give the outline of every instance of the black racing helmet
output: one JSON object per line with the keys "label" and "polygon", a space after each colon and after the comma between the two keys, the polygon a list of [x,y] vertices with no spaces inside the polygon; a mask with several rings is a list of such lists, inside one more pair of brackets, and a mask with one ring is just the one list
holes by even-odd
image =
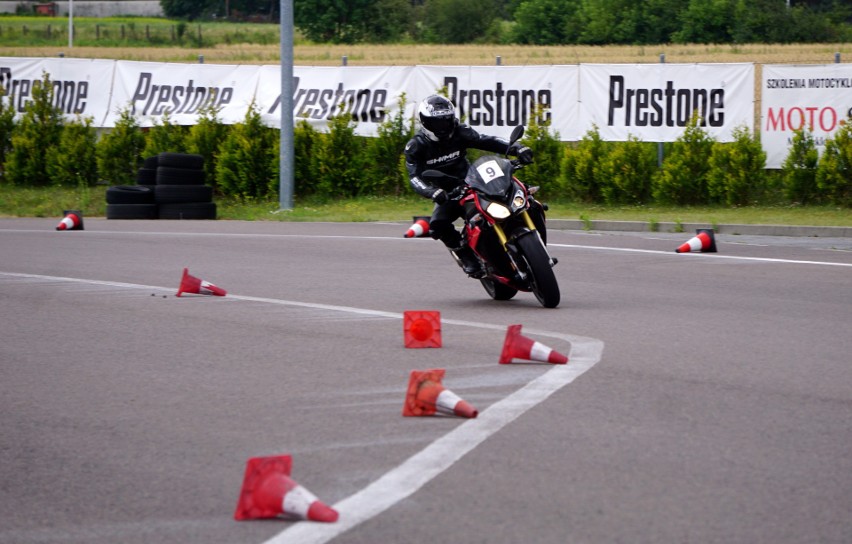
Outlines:
{"label": "black racing helmet", "polygon": [[436,141],[444,140],[451,137],[458,123],[455,113],[455,108],[450,100],[445,97],[438,95],[431,95],[421,102],[418,109],[418,114],[422,128],[426,134],[431,140]]}

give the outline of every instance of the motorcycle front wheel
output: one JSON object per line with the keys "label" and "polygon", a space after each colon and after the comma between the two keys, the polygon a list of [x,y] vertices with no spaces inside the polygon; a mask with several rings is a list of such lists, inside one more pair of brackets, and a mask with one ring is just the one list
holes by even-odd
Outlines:
{"label": "motorcycle front wheel", "polygon": [[520,237],[517,241],[519,249],[527,265],[528,271],[531,277],[532,290],[540,304],[547,308],[555,308],[560,302],[560,290],[546,250],[537,236],[532,234]]}
{"label": "motorcycle front wheel", "polygon": [[518,290],[490,278],[481,278],[480,281],[490,297],[495,300],[510,300],[517,294]]}

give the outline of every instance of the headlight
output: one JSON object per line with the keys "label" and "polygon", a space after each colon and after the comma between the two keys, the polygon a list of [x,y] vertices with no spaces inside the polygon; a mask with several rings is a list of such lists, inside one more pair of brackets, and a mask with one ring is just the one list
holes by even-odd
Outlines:
{"label": "headlight", "polygon": [[517,195],[514,198],[513,203],[513,207],[516,209],[520,208],[525,204],[525,200],[523,196]]}
{"label": "headlight", "polygon": [[486,207],[486,212],[492,217],[496,219],[504,219],[510,217],[510,210],[504,206],[500,204],[496,203],[491,203]]}

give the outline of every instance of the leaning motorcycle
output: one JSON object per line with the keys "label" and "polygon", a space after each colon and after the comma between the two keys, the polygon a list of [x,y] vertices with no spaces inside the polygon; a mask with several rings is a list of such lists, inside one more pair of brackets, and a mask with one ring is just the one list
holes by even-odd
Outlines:
{"label": "leaning motorcycle", "polygon": [[[558,261],[549,255],[546,245],[545,205],[535,200],[534,195],[538,187],[528,187],[515,177],[514,173],[524,166],[518,161],[495,155],[488,155],[479,158],[471,164],[460,192],[454,195],[465,209],[464,237],[483,265],[484,276],[479,279],[489,296],[496,300],[510,300],[520,291],[533,293],[542,306],[553,309],[560,303],[560,289],[552,268]],[[435,170],[426,170],[420,176],[436,182],[447,175]],[[525,131],[522,125],[512,131],[510,145],[519,140]]]}

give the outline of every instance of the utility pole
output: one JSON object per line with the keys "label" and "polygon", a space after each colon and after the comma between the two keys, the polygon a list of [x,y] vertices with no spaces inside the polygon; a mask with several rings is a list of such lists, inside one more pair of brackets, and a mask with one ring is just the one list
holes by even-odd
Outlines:
{"label": "utility pole", "polygon": [[281,113],[280,117],[279,198],[280,210],[291,210],[293,206],[294,168],[294,138],[293,115],[293,0],[280,0],[280,58],[281,90],[280,101]]}

